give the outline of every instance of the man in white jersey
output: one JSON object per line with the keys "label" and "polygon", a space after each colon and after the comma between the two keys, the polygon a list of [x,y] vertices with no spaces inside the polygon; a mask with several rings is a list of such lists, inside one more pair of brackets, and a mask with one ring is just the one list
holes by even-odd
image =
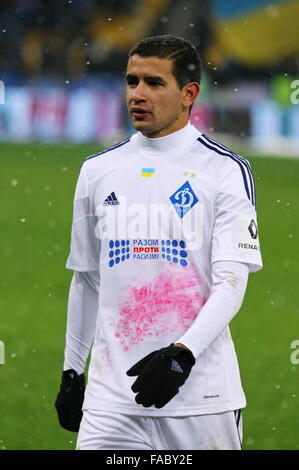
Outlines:
{"label": "man in white jersey", "polygon": [[[242,433],[241,410],[246,404],[235,351],[228,324],[241,307],[249,274],[262,268],[256,216],[254,182],[249,162],[197,130],[189,121],[190,110],[200,91],[201,62],[194,46],[184,39],[170,35],[146,38],[130,50],[126,76],[127,86],[126,95],[128,111],[136,133],[126,140],[103,152],[88,157],[82,165],[75,193],[70,255],[66,267],[74,271],[69,294],[65,355],[61,386],[56,402],[60,424],[68,430],[79,431],[77,449],[156,450],[241,449]],[[84,371],[93,341],[86,390]]]}

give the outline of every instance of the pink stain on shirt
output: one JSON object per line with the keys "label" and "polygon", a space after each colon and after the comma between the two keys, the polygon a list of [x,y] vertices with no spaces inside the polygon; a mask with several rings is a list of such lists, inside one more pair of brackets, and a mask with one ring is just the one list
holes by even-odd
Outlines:
{"label": "pink stain on shirt", "polygon": [[159,275],[148,284],[137,286],[129,286],[127,295],[120,309],[120,318],[115,327],[115,336],[123,346],[124,351],[129,350],[131,346],[150,338],[160,337],[167,338],[171,333],[175,333],[178,337],[186,331],[194,321],[206,301],[202,293],[202,282],[193,266],[183,268],[173,265],[168,269]]}
{"label": "pink stain on shirt", "polygon": [[101,360],[103,365],[106,367],[110,367],[112,366],[112,362],[110,357],[109,350],[107,346],[105,346],[105,347],[102,351],[100,356],[100,360]]}

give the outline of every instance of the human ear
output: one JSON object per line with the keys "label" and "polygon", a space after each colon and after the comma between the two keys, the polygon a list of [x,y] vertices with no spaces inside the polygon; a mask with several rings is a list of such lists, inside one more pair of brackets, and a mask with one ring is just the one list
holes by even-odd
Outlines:
{"label": "human ear", "polygon": [[182,103],[184,107],[189,108],[195,101],[200,91],[200,86],[198,82],[190,82],[183,88],[185,88]]}

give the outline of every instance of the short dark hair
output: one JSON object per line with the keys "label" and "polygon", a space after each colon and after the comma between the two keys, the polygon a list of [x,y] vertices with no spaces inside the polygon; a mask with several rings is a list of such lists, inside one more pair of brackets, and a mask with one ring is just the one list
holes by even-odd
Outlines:
{"label": "short dark hair", "polygon": [[172,72],[180,88],[193,81],[200,83],[201,77],[201,59],[194,45],[189,41],[183,38],[171,34],[169,35],[162,35],[149,37],[142,40],[131,49],[128,54],[129,58],[135,54],[136,54],[142,57],[157,57],[162,59],[165,58],[173,60],[173,68]]}

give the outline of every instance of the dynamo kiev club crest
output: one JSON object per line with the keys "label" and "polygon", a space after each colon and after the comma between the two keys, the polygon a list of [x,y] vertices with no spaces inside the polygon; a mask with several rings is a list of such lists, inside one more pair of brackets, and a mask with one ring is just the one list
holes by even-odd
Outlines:
{"label": "dynamo kiev club crest", "polygon": [[198,201],[198,200],[191,187],[188,181],[185,182],[170,198],[173,205],[180,218],[182,218]]}

